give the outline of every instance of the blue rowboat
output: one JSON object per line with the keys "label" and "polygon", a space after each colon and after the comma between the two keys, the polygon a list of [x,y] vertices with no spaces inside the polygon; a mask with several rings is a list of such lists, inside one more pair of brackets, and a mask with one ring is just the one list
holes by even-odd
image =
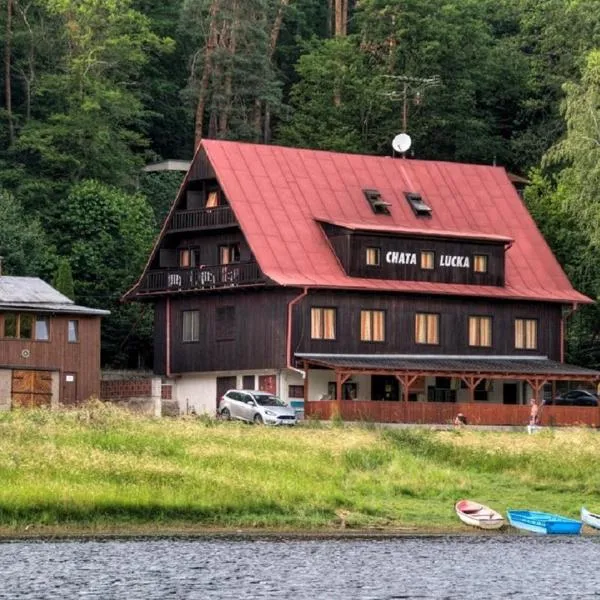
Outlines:
{"label": "blue rowboat", "polygon": [[522,510],[507,510],[507,516],[510,524],[517,528],[540,534],[579,534],[582,527],[582,522],[577,520],[554,514],[536,511]]}

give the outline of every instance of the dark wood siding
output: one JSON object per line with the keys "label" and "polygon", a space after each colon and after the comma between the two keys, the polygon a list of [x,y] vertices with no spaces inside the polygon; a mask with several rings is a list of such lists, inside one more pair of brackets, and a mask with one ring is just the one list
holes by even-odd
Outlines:
{"label": "dark wood siding", "polygon": [[[560,357],[560,333],[561,305],[546,303],[494,301],[487,299],[441,297],[443,296],[374,294],[326,291],[313,291],[295,307],[292,345],[295,352],[366,354],[445,354],[472,355],[484,354],[507,355],[545,355],[557,361]],[[333,307],[337,308],[336,331],[336,340],[310,340],[310,307]],[[385,342],[360,342],[360,309],[385,310]],[[415,344],[415,312],[435,313],[440,315],[440,343],[436,345]],[[492,348],[471,347],[468,343],[468,318],[472,315],[492,315]],[[538,319],[538,350],[515,350],[514,345],[514,318]]]}
{"label": "dark wood siding", "polygon": [[[353,231],[323,222],[322,226],[332,247],[344,269],[350,276],[359,277],[419,281],[504,286],[505,252],[504,243],[490,243],[477,241],[420,237],[412,235],[373,234]],[[386,260],[388,252],[415,254],[416,264],[391,263]],[[442,256],[453,257],[469,257],[469,267],[445,266],[440,264]],[[370,266],[366,264],[366,248],[378,248],[380,252],[380,266]],[[420,268],[420,256],[423,251],[434,252],[434,268],[430,270]],[[474,255],[483,255],[487,257],[488,264],[486,273],[473,272]]]}
{"label": "dark wood siding", "polygon": [[209,161],[204,150],[201,150],[198,154],[191,167],[189,178],[191,182],[198,180],[214,178],[216,177],[215,171]]}
{"label": "dark wood siding", "polygon": [[205,265],[219,265],[219,247],[223,245],[240,243],[240,262],[246,262],[252,260],[252,254],[244,236],[239,229],[229,229],[217,232],[210,230],[200,233],[179,233],[168,235],[162,240],[160,252],[156,254],[151,264],[152,269],[177,266],[178,256],[178,249],[191,248],[199,249],[201,263]]}
{"label": "dark wood siding", "polygon": [[[502,286],[504,282],[504,245],[489,244],[461,241],[437,240],[438,239],[397,238],[357,234],[353,236],[349,272],[351,276],[436,282]],[[402,252],[416,255],[416,264],[391,264],[386,261],[387,252]],[[469,257],[469,268],[444,266],[440,266],[440,259],[444,256]],[[377,267],[367,266],[365,260],[367,247],[376,247],[381,249],[381,265]],[[486,273],[476,273],[473,269],[474,255],[484,255],[488,257],[488,269]],[[434,270],[423,270],[420,265],[420,255],[422,251],[434,252]]]}
{"label": "dark wood siding", "polygon": [[[299,293],[295,290],[271,290],[262,291],[232,292],[171,299],[171,373],[273,368],[283,368],[286,364],[287,303]],[[200,328],[200,341],[187,343],[182,342],[182,312],[186,310],[197,310],[201,313]],[[217,310],[235,306],[235,320],[236,326],[233,339],[218,341],[216,322]],[[162,318],[157,309],[157,322],[155,328],[155,359],[164,362],[165,326],[158,326],[158,320]],[[155,372],[162,373],[158,361],[155,365]]]}
{"label": "dark wood siding", "polygon": [[[92,396],[99,396],[100,390],[100,317],[77,315],[55,315],[49,317],[50,332],[49,341],[42,341],[0,338],[0,366],[14,369],[43,370],[60,371],[62,389],[62,382],[66,373],[76,374],[77,383],[77,401],[81,402]],[[68,320],[79,320],[79,341],[75,343],[67,342]],[[0,312],[0,331],[3,331],[3,314]],[[30,350],[27,358],[23,350]]]}
{"label": "dark wood siding", "polygon": [[162,298],[156,301],[154,309],[154,359],[153,370],[158,375],[166,375],[166,334],[167,330],[166,321],[166,299]]}

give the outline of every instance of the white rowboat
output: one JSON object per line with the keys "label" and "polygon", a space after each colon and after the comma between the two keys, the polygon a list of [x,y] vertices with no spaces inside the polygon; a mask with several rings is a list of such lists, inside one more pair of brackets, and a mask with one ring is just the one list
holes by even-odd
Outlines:
{"label": "white rowboat", "polygon": [[585,507],[581,507],[581,519],[583,523],[596,529],[600,529],[600,514],[593,513],[588,511]]}
{"label": "white rowboat", "polygon": [[469,525],[483,529],[499,529],[506,523],[501,514],[482,504],[468,500],[459,500],[454,507],[460,520]]}

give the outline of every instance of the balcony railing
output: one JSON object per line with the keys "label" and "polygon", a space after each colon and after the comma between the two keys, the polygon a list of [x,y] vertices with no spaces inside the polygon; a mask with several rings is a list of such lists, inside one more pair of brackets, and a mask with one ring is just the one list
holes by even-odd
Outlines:
{"label": "balcony railing", "polygon": [[236,263],[228,265],[204,266],[197,268],[191,268],[169,269],[150,271],[146,274],[139,288],[139,293],[144,294],[160,292],[173,291],[208,290],[217,288],[234,287],[264,283],[265,279],[256,261],[246,263]]}
{"label": "balcony railing", "polygon": [[176,211],[173,215],[168,230],[172,232],[177,231],[183,231],[196,230],[206,228],[213,228],[237,225],[237,221],[233,212],[229,206],[219,206],[221,207]]}

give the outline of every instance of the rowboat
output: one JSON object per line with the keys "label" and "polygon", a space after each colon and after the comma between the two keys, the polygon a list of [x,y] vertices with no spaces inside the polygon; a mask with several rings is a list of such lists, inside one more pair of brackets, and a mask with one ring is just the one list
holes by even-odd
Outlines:
{"label": "rowboat", "polygon": [[547,534],[579,534],[582,527],[581,521],[554,514],[536,511],[522,510],[507,510],[508,519],[511,525],[517,528],[536,533]]}
{"label": "rowboat", "polygon": [[501,514],[482,504],[468,500],[461,500],[456,503],[455,508],[458,517],[465,523],[472,526],[484,529],[497,529],[502,527],[506,523]]}
{"label": "rowboat", "polygon": [[585,507],[581,507],[581,519],[583,523],[596,529],[600,529],[600,514],[593,513],[588,511]]}

